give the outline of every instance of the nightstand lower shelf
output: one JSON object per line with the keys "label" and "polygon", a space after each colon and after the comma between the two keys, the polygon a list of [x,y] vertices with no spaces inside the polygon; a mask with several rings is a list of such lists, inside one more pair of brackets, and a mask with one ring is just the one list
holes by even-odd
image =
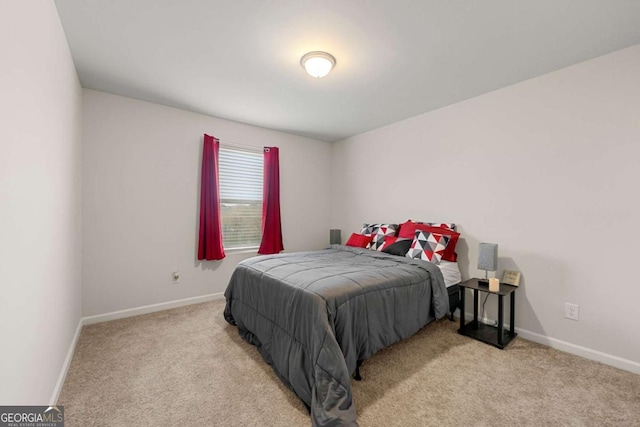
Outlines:
{"label": "nightstand lower shelf", "polygon": [[[490,291],[488,284],[476,279],[469,279],[459,284],[461,289],[460,296],[460,327],[458,331],[461,335],[465,335],[501,349],[504,349],[517,335],[515,332],[515,293],[516,287],[505,284],[500,284],[498,291]],[[498,299],[498,318],[497,327],[485,324],[478,321],[478,309],[479,297],[478,292],[482,292],[497,295]],[[467,323],[465,320],[465,292],[467,288],[473,290],[473,321]],[[504,329],[504,306],[503,297],[509,295],[510,297],[510,314],[509,312],[510,327],[508,331]]]}
{"label": "nightstand lower shelf", "polygon": [[503,330],[503,335],[502,344],[498,344],[498,327],[478,322],[477,329],[472,322],[468,322],[464,327],[459,329],[458,332],[462,335],[468,336],[501,349],[504,349],[517,335],[518,333],[510,334],[509,330]]}

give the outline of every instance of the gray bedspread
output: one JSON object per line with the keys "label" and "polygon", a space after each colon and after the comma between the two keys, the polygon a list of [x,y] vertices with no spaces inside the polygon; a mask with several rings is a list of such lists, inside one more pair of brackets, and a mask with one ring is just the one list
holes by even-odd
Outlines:
{"label": "gray bedspread", "polygon": [[295,392],[310,410],[312,424],[316,426],[357,425],[349,380],[360,360],[367,359],[383,348],[412,335],[433,319],[443,317],[448,309],[448,298],[442,274],[434,264],[364,249],[334,245],[326,250],[255,257],[241,262],[235,270],[225,293],[226,300],[225,319],[238,327],[240,335],[257,348],[267,363],[271,365],[282,381]]}

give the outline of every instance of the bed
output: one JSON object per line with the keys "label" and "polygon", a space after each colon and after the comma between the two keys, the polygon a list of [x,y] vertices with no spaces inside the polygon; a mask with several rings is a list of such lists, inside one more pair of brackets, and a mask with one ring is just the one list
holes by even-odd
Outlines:
{"label": "bed", "polygon": [[441,271],[442,272],[447,290],[449,301],[450,320],[454,321],[454,313],[457,308],[459,308],[460,302],[460,298],[459,294],[460,290],[459,284],[462,280],[461,273],[457,262],[441,260],[438,266]]}
{"label": "bed", "polygon": [[360,248],[333,245],[326,250],[256,257],[241,262],[235,270],[225,293],[227,302],[224,313],[226,320],[237,327],[244,340],[256,346],[265,361],[272,366],[279,378],[308,406],[313,426],[356,425],[356,413],[351,394],[350,379],[361,362],[383,348],[412,335],[432,320],[441,318],[451,311],[451,304],[441,267],[431,263]]}

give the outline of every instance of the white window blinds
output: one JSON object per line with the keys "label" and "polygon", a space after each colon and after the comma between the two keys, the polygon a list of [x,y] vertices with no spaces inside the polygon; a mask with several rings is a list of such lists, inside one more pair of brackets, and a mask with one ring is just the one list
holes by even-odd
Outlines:
{"label": "white window blinds", "polygon": [[219,179],[221,218],[222,222],[223,245],[225,249],[236,249],[255,248],[259,247],[262,235],[263,158],[263,151],[254,151],[232,148],[225,148],[221,146],[219,152]]}

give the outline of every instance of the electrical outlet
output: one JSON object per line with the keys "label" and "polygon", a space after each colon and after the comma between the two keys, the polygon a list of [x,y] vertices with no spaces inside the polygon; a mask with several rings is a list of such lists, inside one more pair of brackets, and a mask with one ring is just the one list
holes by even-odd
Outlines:
{"label": "electrical outlet", "polygon": [[572,320],[578,321],[579,319],[579,305],[569,303],[565,303],[565,317]]}
{"label": "electrical outlet", "polygon": [[174,270],[171,274],[171,279],[173,284],[179,284],[180,282],[180,271],[178,270]]}

